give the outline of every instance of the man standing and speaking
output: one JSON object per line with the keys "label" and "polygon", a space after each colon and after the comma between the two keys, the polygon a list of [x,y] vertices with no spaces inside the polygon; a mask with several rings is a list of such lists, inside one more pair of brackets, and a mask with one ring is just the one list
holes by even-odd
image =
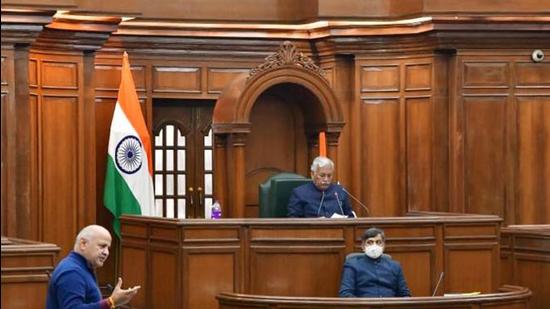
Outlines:
{"label": "man standing and speaking", "polygon": [[126,304],[137,294],[140,286],[136,286],[128,289],[121,289],[122,281],[120,277],[110,297],[102,299],[95,275],[95,270],[103,266],[109,255],[109,250],[112,238],[108,230],[98,225],[91,225],[82,229],[77,236],[73,250],[56,266],[49,283],[46,306],[47,309],[59,309],[63,308],[86,309],[107,309]]}

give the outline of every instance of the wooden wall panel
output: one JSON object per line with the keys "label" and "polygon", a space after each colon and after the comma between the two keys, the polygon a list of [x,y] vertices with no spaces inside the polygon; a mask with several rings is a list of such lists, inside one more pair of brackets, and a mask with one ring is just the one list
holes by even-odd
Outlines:
{"label": "wooden wall panel", "polygon": [[[267,295],[310,296],[324,296],[337,297],[337,292],[339,288],[340,276],[342,270],[341,263],[341,247],[323,246],[315,246],[307,249],[287,247],[282,251],[280,247],[276,249],[262,248],[252,249],[250,267],[250,290],[252,294]],[[278,275],[286,271],[290,265],[295,270],[288,276],[282,277]]]}
{"label": "wooden wall panel", "polygon": [[[44,227],[43,234],[43,239],[63,245],[63,253],[67,253],[73,247],[69,244],[74,244],[74,238],[79,229],[77,222],[77,174],[77,162],[73,159],[77,158],[77,122],[78,98],[72,97],[57,97],[43,96],[40,105],[40,125],[39,129],[41,141],[41,162],[43,162],[41,176],[42,210],[41,208],[42,222]],[[53,143],[44,141],[58,141]]]}
{"label": "wooden wall panel", "polygon": [[546,60],[536,64],[530,60],[531,50],[505,51],[481,51],[465,50],[459,52],[454,76],[457,82],[456,99],[451,101],[450,124],[451,136],[451,173],[450,178],[453,185],[453,197],[450,201],[452,211],[495,214],[502,216],[507,224],[538,224],[550,222],[550,215],[547,210],[550,205],[548,180],[550,176],[550,151],[546,137],[549,131],[548,120],[550,113],[550,65]]}
{"label": "wooden wall panel", "polygon": [[[395,216],[404,214],[408,211],[425,210],[432,210],[436,207],[446,209],[447,198],[447,171],[441,168],[447,166],[446,160],[447,156],[446,150],[447,137],[442,129],[446,119],[446,109],[439,107],[448,104],[441,96],[446,88],[439,85],[435,86],[435,77],[441,85],[447,82],[447,77],[443,74],[446,70],[442,61],[436,62],[436,55],[400,56],[392,57],[360,57],[356,65],[356,80],[360,102],[360,130],[351,134],[360,136],[362,175],[361,197],[372,210],[370,215],[379,216]],[[434,100],[434,93],[440,94]]]}
{"label": "wooden wall panel", "polygon": [[542,63],[520,62],[519,61],[514,63],[516,76],[515,76],[517,88],[550,88],[550,63]]}
{"label": "wooden wall panel", "polygon": [[446,245],[446,260],[447,266],[445,270],[445,290],[451,293],[474,292],[478,291],[483,293],[487,293],[491,292],[491,284],[490,280],[475,280],[474,277],[480,276],[486,278],[491,278],[493,273],[500,271],[500,268],[497,269],[492,263],[493,250],[489,247],[482,251],[483,247],[476,246],[474,251],[472,246],[454,244],[452,245]]}
{"label": "wooden wall panel", "polygon": [[519,222],[525,224],[550,223],[550,96],[544,97],[518,97],[517,102],[517,121],[518,125],[517,144],[517,185],[516,216]]}
{"label": "wooden wall panel", "polygon": [[196,93],[202,93],[201,74],[201,68],[193,67],[180,67],[172,66],[174,67],[154,66],[153,69],[152,86],[153,92],[173,92]]}
{"label": "wooden wall panel", "polygon": [[[494,226],[469,223],[462,224],[447,224],[444,231],[445,245],[444,243],[445,266],[445,290],[451,292],[471,292],[478,291],[484,293],[490,293],[493,286],[499,285],[500,279],[500,254],[497,235],[499,227]],[[477,280],[473,278],[479,275],[487,280]]]}
{"label": "wooden wall panel", "polygon": [[391,255],[393,260],[400,261],[408,261],[406,264],[402,265],[404,275],[411,290],[411,295],[431,295],[435,287],[433,285],[433,281],[435,270],[435,260],[436,256],[435,251],[435,244],[433,245],[420,245],[412,246],[409,248],[392,250],[392,247],[387,248],[386,252]]}
{"label": "wooden wall panel", "polygon": [[6,86],[10,84],[10,82],[14,82],[8,80],[9,69],[9,61],[14,59],[10,59],[7,57],[14,57],[10,54],[13,53],[8,50],[5,50],[1,57],[1,78],[0,76],[1,84],[2,86]]}
{"label": "wooden wall panel", "polygon": [[[143,243],[136,243],[134,244],[130,243],[126,248],[125,255],[121,257],[120,266],[120,272],[126,274],[123,279],[123,288],[136,286],[143,282],[147,282],[147,271],[148,267],[147,262],[147,257],[144,251],[139,249],[146,245]],[[148,286],[141,286],[140,290],[134,297],[132,301],[134,303],[145,303],[146,295],[150,292]],[[110,255],[110,259],[114,259],[114,255]],[[114,249],[111,250],[113,253]]]}
{"label": "wooden wall panel", "polygon": [[502,206],[506,200],[506,175],[502,171],[506,165],[506,97],[466,97],[464,101],[464,111],[465,131],[464,140],[465,146],[464,150],[465,162],[465,189],[466,193],[465,212],[470,213],[476,213],[504,215]]}
{"label": "wooden wall panel", "polygon": [[183,308],[210,307],[216,307],[215,296],[223,290],[243,291],[243,263],[244,253],[241,247],[243,233],[237,226],[222,226],[217,229],[212,229],[205,226],[198,225],[183,231],[182,262],[182,277],[183,291],[181,299]]}
{"label": "wooden wall panel", "polygon": [[38,71],[38,61],[35,59],[29,59],[28,65],[29,69],[28,76],[29,82],[29,86],[35,88],[33,87],[38,87],[39,82]]}
{"label": "wooden wall panel", "polygon": [[207,92],[211,94],[221,94],[223,89],[231,82],[236,79],[239,75],[248,73],[250,69],[242,68],[209,68],[207,72]]}
{"label": "wooden wall panel", "polygon": [[40,240],[58,244],[61,248],[61,256],[65,255],[73,248],[75,235],[85,225],[95,222],[95,200],[96,196],[95,183],[95,152],[93,98],[89,87],[92,79],[89,71],[92,67],[93,62],[89,56],[78,53],[53,53],[35,50],[29,54],[27,75],[30,82],[30,107],[31,113],[29,125],[32,130],[32,147],[36,147],[35,155],[36,169],[32,172],[36,179],[38,198],[30,214],[37,217],[37,236]]}
{"label": "wooden wall panel", "polygon": [[[104,90],[113,91],[117,93],[119,89],[120,83],[120,72],[122,68],[120,65],[95,65],[95,90]],[[135,85],[137,91],[143,91],[146,89],[145,74],[145,67],[132,65],[131,70]]]}
{"label": "wooden wall panel", "polygon": [[399,66],[395,64],[389,65],[377,65],[365,66],[361,67],[361,74],[360,78],[361,92],[398,91],[400,86],[400,73]]}
{"label": "wooden wall panel", "polygon": [[399,102],[395,99],[366,99],[361,107],[362,121],[362,144],[364,148],[363,153],[364,171],[362,181],[365,188],[364,193],[366,203],[371,206],[371,216],[392,216],[402,214],[403,210],[401,206],[400,195],[400,125]]}
{"label": "wooden wall panel", "polygon": [[432,77],[433,73],[432,63],[417,63],[413,64],[405,64],[405,77],[404,75],[405,83],[405,91],[422,90],[431,90],[433,86],[433,79]]}
{"label": "wooden wall panel", "polygon": [[187,253],[184,257],[186,267],[183,270],[183,275],[187,280],[183,285],[191,287],[184,292],[187,296],[185,306],[187,308],[199,308],[203,307],[212,308],[216,306],[217,302],[215,296],[221,291],[233,291],[238,290],[237,284],[239,283],[237,279],[239,259],[238,247],[230,252],[213,252],[209,250],[201,250],[202,252],[195,250]]}
{"label": "wooden wall panel", "polygon": [[536,257],[530,254],[518,254],[515,258],[516,266],[515,264],[516,269],[514,274],[517,285],[529,287],[533,291],[534,295],[532,302],[532,308],[544,308],[549,304],[550,296],[548,293],[550,290],[550,284],[548,281],[548,274],[550,274],[550,259],[547,254],[545,258],[538,256]]}
{"label": "wooden wall panel", "polygon": [[177,294],[181,293],[178,285],[176,285],[179,275],[179,260],[175,250],[169,250],[156,248],[152,248],[150,253],[151,257],[148,261],[150,264],[151,269],[160,269],[164,267],[165,271],[152,271],[150,276],[151,284],[149,285],[150,291],[151,302],[148,307],[155,308],[176,308],[180,307],[178,300]]}
{"label": "wooden wall panel", "polygon": [[502,88],[507,88],[510,77],[509,67],[507,63],[503,62],[466,62],[464,65],[464,77],[463,84],[464,88],[479,88],[483,87]]}
{"label": "wooden wall panel", "polygon": [[64,89],[72,89],[74,90],[78,88],[78,63],[73,62],[51,61],[42,61],[41,66],[40,75],[41,73],[41,88]]}
{"label": "wooden wall panel", "polygon": [[426,181],[432,179],[432,166],[433,162],[432,143],[433,124],[431,120],[433,116],[432,113],[432,104],[429,98],[412,98],[406,99],[407,121],[407,200],[408,210],[423,210],[428,211],[432,210],[432,190],[433,183]]}

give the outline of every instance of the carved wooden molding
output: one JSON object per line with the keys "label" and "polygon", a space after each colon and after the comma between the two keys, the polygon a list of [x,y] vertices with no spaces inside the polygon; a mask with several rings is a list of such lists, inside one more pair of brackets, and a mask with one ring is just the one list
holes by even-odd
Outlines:
{"label": "carved wooden molding", "polygon": [[109,38],[112,33],[116,31],[121,19],[120,17],[89,17],[82,19],[77,16],[64,15],[60,17],[55,17],[53,21],[41,32],[37,40],[32,45],[33,49],[54,50],[93,51],[99,50]]}
{"label": "carved wooden molding", "polygon": [[290,65],[297,66],[312,72],[318,75],[322,78],[326,80],[324,76],[325,74],[324,70],[318,66],[308,57],[304,56],[302,52],[297,51],[296,47],[289,41],[284,41],[277,52],[265,58],[265,62],[250,71],[247,82],[260,73],[276,69],[283,66]]}
{"label": "carved wooden molding", "polygon": [[43,11],[39,10],[6,10],[2,9],[1,38],[2,45],[7,44],[11,44],[28,45],[32,44],[43,30],[44,26],[48,24],[52,21],[52,17],[55,13],[55,11],[47,10]]}

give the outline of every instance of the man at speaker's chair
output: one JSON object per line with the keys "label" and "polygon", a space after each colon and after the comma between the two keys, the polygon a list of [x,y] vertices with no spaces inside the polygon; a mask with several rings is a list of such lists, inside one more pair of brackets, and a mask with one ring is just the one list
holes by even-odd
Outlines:
{"label": "man at speaker's chair", "polygon": [[411,295],[399,263],[391,259],[391,257],[383,253],[385,245],[385,236],[383,230],[376,228],[370,228],[364,232],[361,238],[362,242],[361,247],[365,254],[356,254],[347,257],[343,267],[341,284],[339,293],[340,297],[405,297]]}
{"label": "man at speaker's chair", "polygon": [[333,172],[335,167],[333,161],[326,157],[319,156],[314,159],[311,166],[311,174],[312,182],[300,186],[294,189],[290,197],[288,207],[288,217],[310,217],[341,218],[354,217],[347,193],[340,185],[332,183]]}

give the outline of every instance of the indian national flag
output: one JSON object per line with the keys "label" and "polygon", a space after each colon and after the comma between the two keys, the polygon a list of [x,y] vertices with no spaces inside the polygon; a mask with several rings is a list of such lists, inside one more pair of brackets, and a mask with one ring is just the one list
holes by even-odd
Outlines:
{"label": "indian national flag", "polygon": [[119,217],[123,214],[130,214],[153,215],[154,203],[154,196],[152,174],[151,141],[140,107],[131,72],[127,53],[124,52],[120,87],[111,125],[107,161],[104,195],[104,204],[114,216],[113,229],[120,239],[120,226]]}

